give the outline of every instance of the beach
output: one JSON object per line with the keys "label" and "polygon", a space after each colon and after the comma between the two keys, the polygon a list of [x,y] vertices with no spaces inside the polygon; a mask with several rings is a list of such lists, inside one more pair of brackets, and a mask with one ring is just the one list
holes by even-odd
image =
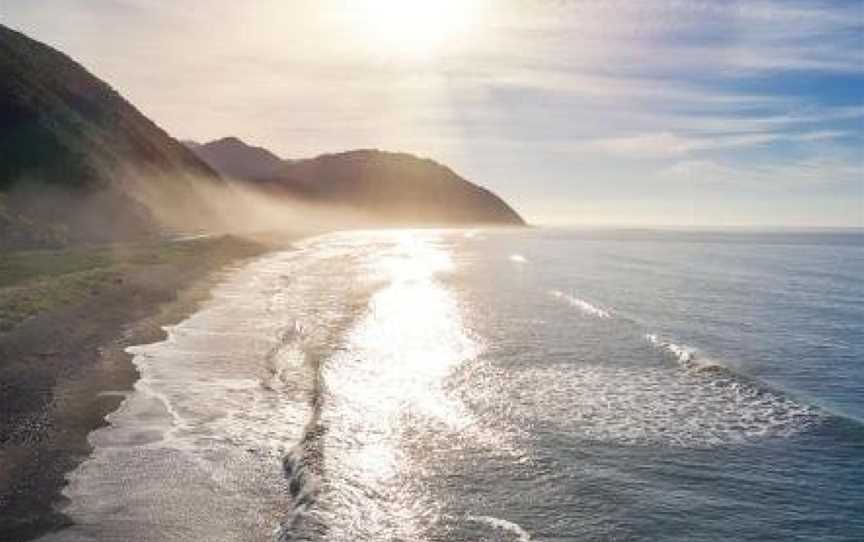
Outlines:
{"label": "beach", "polygon": [[[254,241],[226,236],[153,243],[110,248],[107,259],[105,247],[4,254],[4,278],[16,283],[1,290],[9,329],[0,334],[0,496],[0,532],[5,540],[27,540],[70,523],[60,511],[66,473],[75,468],[91,451],[86,435],[105,423],[104,416],[116,409],[139,376],[125,347],[163,340],[163,326],[175,323],[194,311],[207,296],[218,271],[259,255],[274,246],[273,239]],[[48,310],[37,311],[17,323],[8,313],[29,309],[7,291],[18,287],[17,298],[25,297],[32,303],[36,292],[19,291],[36,282],[29,290],[40,290],[38,272],[50,273],[52,284],[63,283],[64,277],[71,276],[69,291],[48,293]],[[23,266],[14,259],[27,259],[25,277],[10,277]],[[57,275],[57,269],[74,258],[70,273]],[[276,243],[285,246],[291,236]]]}

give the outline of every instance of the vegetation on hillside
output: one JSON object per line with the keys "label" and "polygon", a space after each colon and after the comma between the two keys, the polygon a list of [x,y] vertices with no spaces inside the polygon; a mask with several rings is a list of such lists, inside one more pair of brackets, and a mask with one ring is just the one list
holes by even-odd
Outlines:
{"label": "vegetation on hillside", "polygon": [[157,242],[3,252],[0,256],[0,333],[9,331],[25,320],[41,313],[78,303],[107,292],[112,288],[122,285],[130,273],[142,273],[159,268],[186,269],[197,266],[216,267],[223,261],[227,262],[245,254],[252,255],[261,250],[258,244],[229,237],[219,237],[173,242]]}
{"label": "vegetation on hillside", "polygon": [[0,25],[0,138],[0,195],[6,194],[0,204],[0,247],[50,246],[60,242],[87,240],[103,241],[141,236],[157,229],[152,213],[135,199],[128,184],[134,180],[168,178],[174,187],[186,177],[219,179],[218,174],[140,112],[109,86],[63,53]]}

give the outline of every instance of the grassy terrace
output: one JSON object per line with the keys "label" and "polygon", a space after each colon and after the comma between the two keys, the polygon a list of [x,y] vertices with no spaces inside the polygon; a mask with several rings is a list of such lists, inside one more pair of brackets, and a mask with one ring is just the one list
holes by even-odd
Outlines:
{"label": "grassy terrace", "polygon": [[24,321],[43,312],[82,302],[123,284],[132,273],[139,275],[150,270],[173,268],[186,270],[203,266],[210,268],[240,256],[255,254],[260,248],[257,244],[229,237],[221,237],[172,242],[157,242],[58,249],[17,251],[0,253],[0,333],[8,332]]}

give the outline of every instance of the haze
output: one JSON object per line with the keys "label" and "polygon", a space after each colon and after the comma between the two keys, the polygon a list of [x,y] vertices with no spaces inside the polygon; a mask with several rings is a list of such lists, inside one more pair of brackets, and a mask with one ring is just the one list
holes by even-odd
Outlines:
{"label": "haze", "polygon": [[0,3],[0,21],[66,52],[112,85],[176,138],[205,141],[232,134],[290,159],[354,148],[399,150],[431,157],[499,193],[533,223],[714,225],[864,226],[864,2],[845,2],[613,2],[450,1],[434,3],[386,0],[305,2],[201,0],[168,3],[139,0],[5,0]]}

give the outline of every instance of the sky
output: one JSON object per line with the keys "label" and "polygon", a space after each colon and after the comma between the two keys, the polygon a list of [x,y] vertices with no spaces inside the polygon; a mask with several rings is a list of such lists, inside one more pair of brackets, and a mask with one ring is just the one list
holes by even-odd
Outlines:
{"label": "sky", "polygon": [[289,159],[359,148],[412,152],[445,163],[463,176],[498,193],[534,224],[713,226],[864,226],[864,1],[781,0],[713,1],[519,0],[269,0],[242,2],[231,0],[0,0],[0,22],[63,51],[109,83],[174,137],[204,142],[231,134]]}

